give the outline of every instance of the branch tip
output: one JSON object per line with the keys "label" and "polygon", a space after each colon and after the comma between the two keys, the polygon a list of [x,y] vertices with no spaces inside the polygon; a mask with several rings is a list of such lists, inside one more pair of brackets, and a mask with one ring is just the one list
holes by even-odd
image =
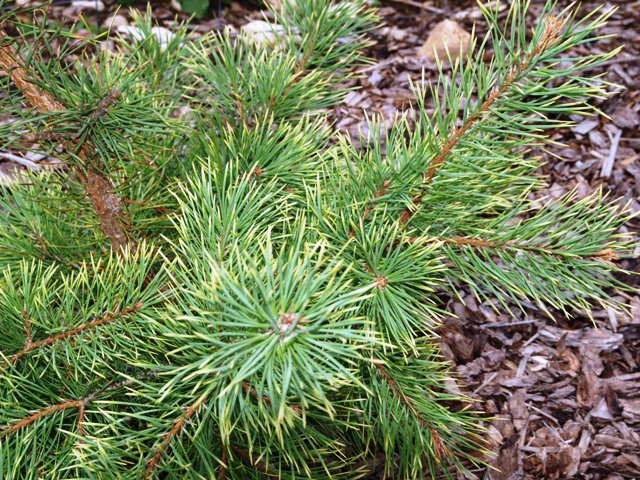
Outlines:
{"label": "branch tip", "polygon": [[475,113],[465,120],[463,124],[454,131],[444,144],[439,152],[430,163],[421,183],[418,193],[412,197],[412,205],[404,210],[398,219],[401,225],[407,224],[413,217],[422,203],[427,192],[427,188],[432,182],[439,167],[443,165],[459,141],[474,125],[488,114],[495,102],[506,94],[517,81],[521,73],[528,69],[534,59],[539,55],[560,41],[563,28],[566,23],[567,18],[560,18],[550,15],[544,19],[544,30],[540,40],[533,51],[528,54],[522,61],[512,67],[501,84],[496,84],[491,90],[489,94]]}

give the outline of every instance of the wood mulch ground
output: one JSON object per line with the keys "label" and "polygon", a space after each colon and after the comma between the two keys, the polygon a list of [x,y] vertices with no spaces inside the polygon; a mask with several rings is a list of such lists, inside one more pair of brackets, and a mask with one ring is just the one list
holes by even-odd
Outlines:
{"label": "wood mulch ground", "polygon": [[[560,315],[548,315],[532,305],[516,318],[499,314],[487,303],[480,303],[463,291],[464,302],[449,300],[447,310],[455,314],[444,322],[441,332],[443,350],[457,370],[459,388],[477,402],[477,406],[496,418],[487,425],[494,456],[488,462],[497,469],[477,472],[479,478],[496,480],[517,479],[570,479],[607,480],[640,479],[640,297],[638,276],[623,279],[637,290],[621,297],[631,307],[629,314],[595,308],[591,313],[594,323],[584,311],[569,320]],[[640,1],[584,1],[582,8],[586,13],[601,5],[619,7],[603,34],[613,34],[588,48],[606,51],[623,44],[623,52],[596,73],[623,87],[598,105],[603,114],[589,118],[575,117],[576,127],[554,131],[553,139],[568,146],[552,148],[559,158],[546,154],[546,162],[540,173],[546,177],[549,186],[536,194],[556,198],[575,188],[581,198],[602,187],[613,198],[623,198],[633,213],[640,211]],[[424,68],[426,79],[435,79],[436,67],[415,55],[434,25],[444,19],[454,19],[469,31],[475,25],[483,32],[479,9],[472,0],[419,2],[412,0],[384,0],[379,11],[385,23],[370,34],[373,44],[368,53],[377,62],[351,83],[359,88],[332,112],[338,130],[357,137],[358,131],[367,128],[364,114],[381,113],[388,128],[394,116],[412,102],[409,80],[419,81]],[[223,18],[199,21],[191,27],[203,32],[224,25],[240,26],[261,16],[255,4],[234,2],[224,10]],[[155,2],[155,13],[160,24],[170,26],[175,13],[168,2]],[[51,16],[72,20],[78,13],[78,8],[64,2],[51,10]],[[97,14],[87,9],[87,18],[106,24],[115,10],[115,1],[105,1],[106,10]],[[622,267],[638,273],[640,263],[632,258],[622,260]],[[635,218],[624,227],[630,232],[640,233],[640,220]],[[531,16],[533,22],[543,2],[533,1]],[[0,172],[20,167],[7,161],[0,163]],[[375,471],[370,478],[381,478]]]}

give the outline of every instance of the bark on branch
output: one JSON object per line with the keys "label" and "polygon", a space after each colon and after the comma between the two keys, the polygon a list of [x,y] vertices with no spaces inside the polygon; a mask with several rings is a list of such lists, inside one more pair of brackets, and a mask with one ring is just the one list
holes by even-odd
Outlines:
{"label": "bark on branch", "polygon": [[439,461],[443,458],[450,455],[448,448],[442,440],[438,432],[424,416],[420,413],[413,400],[408,396],[404,392],[382,364],[375,362],[374,366],[390,388],[393,396],[397,398],[400,403],[415,419],[422,428],[427,429],[431,433],[435,457]]}
{"label": "bark on branch", "polygon": [[549,255],[577,257],[590,259],[613,266],[616,266],[613,262],[620,259],[616,251],[611,248],[604,248],[590,255],[582,256],[577,255],[562,249],[542,244],[517,242],[518,241],[496,241],[479,238],[463,237],[442,238],[436,237],[409,237],[406,241],[409,245],[419,241],[426,241],[448,245],[464,247],[469,246],[477,248],[485,248],[501,250],[529,251]]}
{"label": "bark on branch", "polygon": [[[129,249],[135,249],[135,242],[128,233],[129,224],[122,210],[122,200],[115,192],[115,188],[108,177],[103,173],[103,169],[94,147],[88,141],[79,146],[67,140],[66,147],[70,150],[80,149],[78,154],[84,166],[75,168],[76,173],[82,185],[92,204],[94,211],[98,218],[102,232],[109,240],[113,249],[119,252]],[[38,81],[35,74],[26,70],[23,58],[11,43],[11,39],[4,30],[0,27],[0,67],[8,73],[15,86],[21,91],[31,106],[41,113],[49,113],[68,110],[65,106],[51,94],[40,89],[34,81]]]}
{"label": "bark on branch", "polygon": [[522,74],[535,62],[537,57],[559,41],[566,19],[550,16],[545,19],[545,28],[541,37],[534,50],[530,53],[517,65],[510,70],[501,84],[495,86],[474,114],[467,118],[462,125],[453,131],[437,155],[432,159],[426,172],[423,176],[419,192],[412,198],[412,205],[404,210],[399,219],[401,225],[407,224],[415,214],[418,208],[422,203],[427,193],[428,186],[432,183],[434,177],[439,168],[444,164],[460,141],[476,124],[490,114],[493,106],[500,99],[518,82]]}
{"label": "bark on branch", "polygon": [[154,470],[159,463],[164,453],[170,444],[174,437],[179,435],[187,423],[199,409],[207,399],[207,396],[203,395],[185,409],[183,415],[175,421],[172,428],[164,434],[160,444],[157,448],[153,457],[148,461],[144,476],[144,479],[150,478]]}
{"label": "bark on branch", "polygon": [[[73,408],[79,409],[83,415],[84,409],[87,401],[83,399],[72,400],[52,405],[18,421],[9,426],[0,429],[0,439],[32,424],[43,417],[55,412],[62,411]],[[83,428],[80,424],[78,428],[82,429]]]}
{"label": "bark on branch", "polygon": [[[92,401],[108,392],[115,390],[134,383],[135,379],[127,379],[109,386],[100,391],[92,393],[83,398],[73,400],[69,400],[59,403],[51,405],[17,421],[11,425],[0,427],[0,439],[16,432],[31,425],[46,416],[56,412],[76,408],[78,409],[78,418],[77,422],[78,432],[82,435],[86,434],[84,429],[86,407]],[[155,377],[155,372],[150,372],[144,376]]]}
{"label": "bark on branch", "polygon": [[132,314],[141,309],[143,304],[139,303],[131,307],[127,308],[117,313],[111,314],[107,314],[100,318],[96,318],[89,323],[46,338],[37,342],[33,342],[31,336],[31,327],[25,312],[25,326],[26,340],[25,345],[22,350],[11,356],[1,367],[3,369],[13,364],[30,352],[37,349],[60,342],[95,328]]}

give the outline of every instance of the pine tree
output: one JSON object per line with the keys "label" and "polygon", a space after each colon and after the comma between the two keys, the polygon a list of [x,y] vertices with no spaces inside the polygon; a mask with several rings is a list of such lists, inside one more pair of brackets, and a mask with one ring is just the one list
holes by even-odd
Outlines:
{"label": "pine tree", "polygon": [[[415,86],[416,104],[385,133],[376,117],[358,142],[337,134],[328,123],[328,108],[345,98],[344,83],[365,60],[361,54],[377,18],[361,1],[334,4],[327,0],[296,0],[271,13],[280,28],[269,45],[227,32],[192,38],[183,26],[170,40],[155,37],[150,13],[136,17],[142,41],[106,36],[87,38],[49,24],[42,9],[28,15],[4,14],[0,36],[3,114],[13,120],[0,126],[1,149],[15,152],[36,150],[62,162],[27,174],[0,192],[0,475],[3,479],[124,478],[208,479],[297,478],[360,478],[371,455],[384,454],[386,471],[398,478],[453,477],[483,464],[482,422],[466,398],[448,388],[449,366],[440,356],[435,331],[444,313],[438,292],[457,293],[462,286],[504,308],[531,303],[569,316],[596,304],[619,307],[613,299],[617,257],[628,251],[629,240],[616,233],[626,219],[624,210],[598,193],[580,201],[573,193],[543,206],[529,199],[542,182],[534,175],[541,162],[530,151],[545,144],[549,130],[568,125],[568,114],[593,112],[590,100],[607,96],[608,83],[582,74],[612,57],[615,52],[576,57],[571,48],[594,41],[611,12],[595,11],[583,18],[548,1],[536,26],[526,25],[527,2],[514,0],[504,21],[493,7],[482,9],[490,29],[483,41],[474,39],[468,57],[440,70],[437,84]],[[434,114],[425,107],[428,97],[435,102]]]}

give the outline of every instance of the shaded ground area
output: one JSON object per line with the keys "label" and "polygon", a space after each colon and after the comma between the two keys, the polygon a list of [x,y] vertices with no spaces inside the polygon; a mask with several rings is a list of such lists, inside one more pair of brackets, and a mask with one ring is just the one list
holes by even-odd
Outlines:
{"label": "shaded ground area", "polygon": [[[637,289],[620,298],[632,307],[627,313],[596,309],[589,313],[596,321],[592,322],[584,311],[569,321],[559,314],[541,312],[534,304],[515,318],[497,313],[488,302],[480,304],[467,292],[460,292],[464,302],[448,299],[447,310],[457,315],[446,320],[441,330],[443,350],[456,367],[459,380],[455,386],[478,402],[475,406],[496,417],[488,426],[494,457],[489,462],[501,471],[477,472],[481,479],[640,479],[640,298],[638,277],[623,280]],[[601,187],[614,198],[624,198],[632,212],[640,212],[640,1],[607,2],[605,6],[619,7],[603,34],[615,34],[616,38],[604,38],[592,47],[606,51],[623,44],[625,50],[601,69],[591,72],[623,87],[598,106],[604,114],[589,118],[576,117],[577,127],[554,131],[553,139],[569,146],[552,148],[557,157],[544,153],[546,162],[540,174],[546,176],[549,186],[535,195],[556,198],[576,187],[580,199]],[[378,63],[361,71],[364,77],[351,83],[359,88],[332,112],[338,129],[354,136],[366,126],[364,111],[383,115],[387,129],[393,117],[411,102],[410,80],[419,81],[424,67],[426,80],[436,78],[436,67],[415,55],[438,20],[454,19],[470,32],[476,22],[480,32],[483,28],[480,11],[471,0],[420,2],[410,0],[383,1],[380,12],[385,24],[371,33],[373,44],[368,53]],[[261,16],[255,4],[232,2],[221,19],[196,22],[190,27],[201,32],[227,25],[238,27]],[[168,2],[158,2],[153,8],[160,24],[170,26],[175,13]],[[105,2],[106,9],[99,13],[86,11],[87,18],[107,25],[115,9],[115,2]],[[61,5],[52,9],[51,15],[70,22],[80,12],[76,6]],[[638,260],[623,259],[620,266],[638,272]],[[639,233],[640,219],[632,219],[625,228]],[[587,13],[603,3],[588,0],[582,7]],[[0,172],[20,167],[8,161],[0,164]],[[541,2],[534,2],[530,18],[534,21]],[[126,12],[121,12],[121,22],[126,22]]]}

